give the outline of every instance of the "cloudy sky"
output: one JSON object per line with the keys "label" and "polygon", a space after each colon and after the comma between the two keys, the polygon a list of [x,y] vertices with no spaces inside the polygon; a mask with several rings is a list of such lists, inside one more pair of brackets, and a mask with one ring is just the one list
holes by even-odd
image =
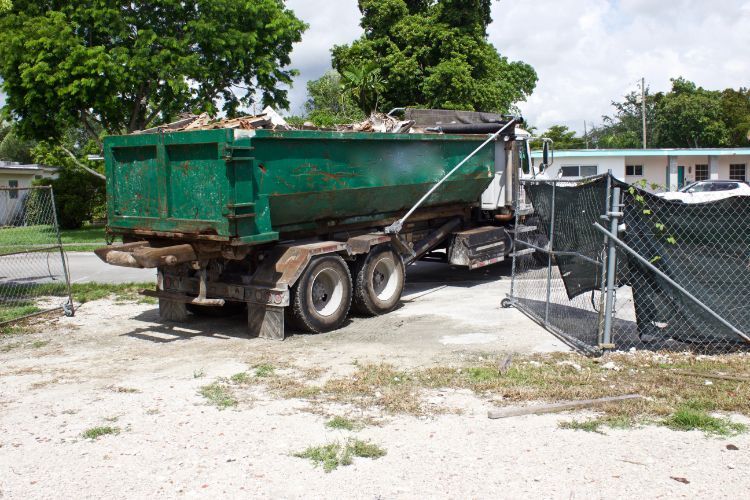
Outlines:
{"label": "cloudy sky", "polygon": [[[510,0],[500,0],[493,7],[493,23],[489,28],[490,40],[502,54],[513,60],[521,60],[533,65],[539,76],[539,83],[532,97],[520,106],[529,122],[541,129],[560,122],[582,132],[584,120],[599,124],[602,115],[611,113],[610,101],[638,88],[642,76],[653,91],[669,90],[671,77],[683,76],[707,88],[750,86],[750,0]],[[330,66],[329,48],[336,44],[347,43],[361,35],[356,0],[287,0],[287,5],[311,26],[293,53],[293,66],[301,72],[291,93],[292,102],[291,113],[300,113],[305,98],[305,81],[321,76]]]}

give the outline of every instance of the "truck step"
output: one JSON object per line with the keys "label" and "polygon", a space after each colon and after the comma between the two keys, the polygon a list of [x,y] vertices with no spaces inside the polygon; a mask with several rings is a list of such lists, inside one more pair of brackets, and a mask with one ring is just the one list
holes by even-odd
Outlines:
{"label": "truck step", "polygon": [[517,225],[510,231],[514,234],[518,234],[532,232],[537,230],[539,228],[536,226]]}

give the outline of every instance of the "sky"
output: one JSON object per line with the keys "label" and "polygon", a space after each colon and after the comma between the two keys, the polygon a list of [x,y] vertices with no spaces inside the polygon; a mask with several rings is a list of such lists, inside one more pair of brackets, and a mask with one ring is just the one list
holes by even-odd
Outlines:
{"label": "sky", "polygon": [[[602,115],[612,114],[611,102],[638,88],[642,77],[653,92],[670,90],[670,78],[682,76],[708,89],[750,87],[750,0],[506,0],[500,0],[493,4],[493,22],[489,28],[489,39],[503,56],[531,64],[540,76],[537,88],[528,101],[519,105],[528,122],[542,130],[556,124],[563,124],[582,133],[585,120],[590,124],[600,124]],[[306,94],[305,83],[322,75],[330,68],[330,48],[335,44],[349,43],[361,34],[356,0],[287,0],[287,6],[311,26],[292,53],[292,67],[301,70],[290,93],[290,114],[302,113]]]}

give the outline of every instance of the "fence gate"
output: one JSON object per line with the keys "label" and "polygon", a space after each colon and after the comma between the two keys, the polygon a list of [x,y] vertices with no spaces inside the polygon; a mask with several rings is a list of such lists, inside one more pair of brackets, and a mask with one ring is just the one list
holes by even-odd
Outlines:
{"label": "fence gate", "polygon": [[66,315],[72,316],[74,312],[66,259],[59,232],[52,188],[47,186],[25,188],[12,188],[0,187],[0,326],[31,316],[62,308]]}
{"label": "fence gate", "polygon": [[666,200],[636,186],[625,184],[608,175],[575,180],[523,180],[522,188],[534,208],[533,215],[517,216],[511,293],[506,303],[516,307],[579,350],[593,353],[606,349],[659,349],[722,352],[745,349],[750,345],[750,310],[745,303],[750,287],[750,197],[733,197],[709,203],[685,203]]}

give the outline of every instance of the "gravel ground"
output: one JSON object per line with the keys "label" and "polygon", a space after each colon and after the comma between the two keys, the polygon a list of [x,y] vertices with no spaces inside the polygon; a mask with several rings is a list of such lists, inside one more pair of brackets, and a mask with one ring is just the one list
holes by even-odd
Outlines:
{"label": "gravel ground", "polygon": [[[219,497],[326,498],[609,498],[619,496],[713,498],[739,498],[750,489],[750,437],[710,438],[699,432],[675,432],[656,425],[627,430],[605,430],[605,435],[557,428],[557,422],[586,415],[551,415],[488,420],[489,401],[466,391],[449,389],[429,394],[430,403],[455,410],[451,413],[417,417],[362,413],[347,406],[317,407],[305,400],[276,398],[258,385],[238,393],[239,405],[222,410],[208,404],[198,390],[220,377],[228,377],[262,361],[321,369],[323,375],[351,373],[361,361],[390,362],[399,367],[457,364],[487,353],[565,351],[565,346],[515,311],[498,309],[497,301],[508,280],[467,282],[456,279],[446,289],[415,276],[402,308],[383,318],[353,320],[344,330],[324,335],[293,335],[282,343],[245,338],[243,319],[194,319],[180,327],[158,324],[154,305],[98,301],[85,304],[75,317],[55,320],[41,333],[0,339],[0,498],[88,498]],[[388,452],[382,459],[354,458],[352,465],[327,473],[293,454],[310,446],[346,441],[354,437],[378,444]],[[324,425],[331,415],[343,415],[369,423],[357,431],[332,430]],[[116,426],[120,433],[91,440],[80,435],[95,426]]]}

